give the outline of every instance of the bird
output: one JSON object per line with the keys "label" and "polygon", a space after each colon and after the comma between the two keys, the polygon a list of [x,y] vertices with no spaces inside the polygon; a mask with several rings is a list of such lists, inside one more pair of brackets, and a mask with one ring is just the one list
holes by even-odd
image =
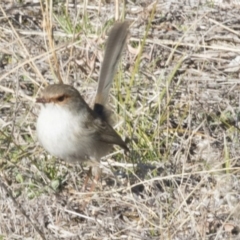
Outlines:
{"label": "bird", "polygon": [[[56,157],[71,163],[81,163],[84,161],[99,163],[100,159],[108,154],[113,145],[118,145],[126,151],[130,151],[127,145],[122,139],[119,134],[115,131],[111,125],[111,114],[107,107],[109,93],[120,57],[126,42],[129,31],[129,23],[125,21],[123,22],[116,22],[113,26],[109,34],[98,80],[98,86],[95,98],[94,107],[92,108],[87,104],[77,89],[70,85],[61,83],[49,85],[43,90],[40,97],[36,99],[36,102],[41,104],[41,107],[36,126],[38,139],[43,148],[52,155]],[[97,181],[99,179],[100,171],[99,165],[94,165],[90,168],[89,172],[93,171]],[[83,185],[87,184],[88,177]],[[96,186],[91,186],[92,191]]]}

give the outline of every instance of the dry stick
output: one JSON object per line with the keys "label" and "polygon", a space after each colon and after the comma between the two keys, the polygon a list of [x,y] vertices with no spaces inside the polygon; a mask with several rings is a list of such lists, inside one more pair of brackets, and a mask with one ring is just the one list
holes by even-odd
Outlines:
{"label": "dry stick", "polygon": [[[76,27],[74,27],[73,32],[71,39],[71,45],[72,43],[70,50],[70,59],[72,59],[73,55],[74,43],[81,33],[81,31],[77,33],[76,32]],[[69,79],[68,75],[69,76],[70,75],[71,67],[69,63],[66,71],[66,72],[65,79]],[[79,13],[77,9],[77,5],[76,7],[76,20],[74,20],[74,26],[76,26],[78,17],[79,15]],[[70,83],[68,82],[67,82],[68,84]],[[75,1],[77,0],[73,0]]]}
{"label": "dry stick", "polygon": [[31,224],[35,230],[40,236],[43,240],[45,240],[46,239],[44,235],[44,234],[30,218],[26,213],[25,211],[12,195],[12,191],[7,189],[9,188],[8,187],[1,179],[0,177],[0,185],[5,191],[11,199],[16,207],[21,213],[21,214],[25,216],[26,218]]}
{"label": "dry stick", "polygon": [[[44,17],[44,27],[47,34],[48,42],[48,45],[47,42],[45,46],[49,47],[53,54],[52,59],[52,60],[54,64],[51,63],[51,58],[49,58],[49,64],[53,72],[61,84],[63,82],[62,78],[60,74],[59,66],[57,58],[56,53],[54,42],[52,23],[52,2],[51,0],[49,4],[47,4],[46,3],[46,7],[45,12],[43,6],[41,2],[41,7],[42,13]],[[49,6],[47,5],[50,5],[50,9],[49,10]]]}
{"label": "dry stick", "polygon": [[115,0],[115,21],[118,21],[119,19],[119,0]]}
{"label": "dry stick", "polygon": [[[6,77],[18,69],[26,64],[30,64],[30,62],[47,56],[48,54],[50,55],[53,51],[57,50],[61,50],[61,49],[70,47],[74,44],[63,44],[59,46],[52,50],[48,52],[45,52],[36,56],[32,57],[30,58],[32,59],[27,59],[18,64],[15,68],[11,69],[7,72],[1,75],[0,78],[0,82]],[[77,42],[73,43],[75,44],[79,43]]]}
{"label": "dry stick", "polygon": [[213,19],[205,17],[204,18],[217,25],[230,32],[238,36],[240,36],[240,33],[228,27],[223,24],[218,22]]}
{"label": "dry stick", "polygon": [[[0,86],[0,90],[1,90],[8,93],[14,94],[15,92],[11,89],[7,87],[5,87],[1,85]],[[29,101],[33,102],[36,100],[32,97],[28,96],[21,92],[20,91],[19,95]]]}
{"label": "dry stick", "polygon": [[27,56],[28,59],[29,57],[29,62],[32,67],[33,68],[34,68],[36,72],[42,80],[44,82],[46,82],[39,70],[38,68],[32,59],[27,49],[23,43],[17,32],[9,19],[6,14],[4,10],[0,4],[0,9],[2,12],[4,16],[8,21],[8,23],[10,26],[14,35],[18,40],[20,44]]}
{"label": "dry stick", "polygon": [[[211,46],[200,44],[196,45],[195,43],[182,43],[178,41],[167,40],[151,39],[146,39],[146,43],[155,44],[160,46],[165,47],[169,45],[176,45],[186,47],[196,47],[196,46],[200,48],[212,49],[217,50],[230,51],[238,53],[240,53],[240,49],[235,47],[218,45]],[[131,41],[139,41],[140,39],[135,37],[131,37],[130,40]],[[180,51],[179,52],[180,54]]]}
{"label": "dry stick", "polygon": [[[178,178],[187,177],[193,174],[192,172],[185,172],[183,173],[170,175],[164,176],[160,176],[145,180],[140,180],[142,181],[133,184],[126,187],[120,187],[116,189],[108,190],[101,192],[95,191],[96,195],[98,193],[106,194],[104,195],[120,192],[125,192],[133,190],[131,189],[140,185],[156,182],[154,181],[161,181],[170,179],[174,178]],[[194,174],[204,174],[219,173],[228,170],[234,171],[235,170],[239,172],[239,167],[233,167],[229,168],[225,168],[215,169],[210,170],[198,171],[194,172]],[[76,195],[83,196],[88,194],[90,193],[86,193],[80,192],[82,193],[76,193]]]}
{"label": "dry stick", "polygon": [[[170,50],[173,48],[167,46],[171,45],[169,46],[176,45],[186,47],[196,47],[196,43],[179,43],[179,41],[166,40],[152,39],[146,39],[146,43],[153,44],[161,46]],[[202,48],[217,50],[230,51],[240,53],[240,49],[239,49],[235,47],[218,45],[211,46],[206,45],[198,44],[197,47]],[[47,33],[36,31],[16,30],[15,29],[16,33],[28,36],[28,35],[45,36],[47,35]],[[55,37],[56,36],[63,37],[67,37],[71,38],[74,37],[74,34],[68,34],[58,31],[53,31]],[[130,37],[129,39],[130,43],[132,41],[140,41],[140,38],[134,37]],[[4,28],[0,26],[0,30],[1,29],[8,33],[11,33],[12,31],[8,29],[4,29]],[[194,54],[191,56],[201,56],[201,54]],[[177,50],[176,51],[174,51],[182,55],[182,52]],[[92,37],[96,37],[96,35],[95,34],[89,35]],[[60,47],[56,47],[57,50]],[[53,52],[52,50],[51,53]]]}

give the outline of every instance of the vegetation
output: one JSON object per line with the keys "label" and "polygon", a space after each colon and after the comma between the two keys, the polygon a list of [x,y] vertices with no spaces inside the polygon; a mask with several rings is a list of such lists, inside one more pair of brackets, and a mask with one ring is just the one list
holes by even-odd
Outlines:
{"label": "vegetation", "polygon": [[[0,4],[0,205],[0,239],[183,239],[239,239],[240,156],[239,137],[239,78],[240,60],[239,19],[240,5],[235,0],[218,6],[214,1],[197,1],[190,6],[180,1],[127,1],[124,6],[121,0],[117,8],[112,2],[88,1],[44,1],[29,3],[24,0],[10,4],[9,0],[3,0]],[[127,156],[118,147],[102,160],[103,176],[94,192],[81,191],[89,167],[85,164],[70,165],[49,155],[37,142],[35,125],[39,107],[34,101],[45,85],[60,82],[70,84],[77,88],[89,104],[93,103],[101,63],[108,32],[116,18],[131,21],[129,38],[119,66],[111,92],[110,106],[114,114],[115,129],[129,142],[130,152]]]}

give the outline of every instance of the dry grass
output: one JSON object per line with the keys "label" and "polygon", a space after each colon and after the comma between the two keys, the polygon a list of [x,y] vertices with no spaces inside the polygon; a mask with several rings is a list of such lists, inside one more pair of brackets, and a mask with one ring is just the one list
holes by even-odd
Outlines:
{"label": "dry grass", "polygon": [[[39,3],[29,4],[25,0],[15,3],[3,0],[0,6],[0,167],[0,239],[186,239],[239,239],[240,157],[239,136],[240,32],[240,4],[236,1],[190,1],[191,5],[170,1],[144,1],[136,2],[126,1],[125,8],[120,2],[119,9],[115,8],[113,3],[100,3],[100,1],[78,1],[76,8],[70,1],[56,1],[52,4]],[[112,91],[110,102],[116,118],[116,129],[121,135],[129,138],[131,151],[130,156],[125,156],[117,149],[103,160],[104,174],[101,186],[89,197],[89,192],[82,192],[81,188],[86,174],[79,166],[71,166],[48,155],[39,145],[35,136],[35,125],[38,108],[34,100],[44,85],[61,81],[76,86],[90,104],[93,100],[107,33],[114,21],[114,15],[132,21],[128,45],[123,55]]]}

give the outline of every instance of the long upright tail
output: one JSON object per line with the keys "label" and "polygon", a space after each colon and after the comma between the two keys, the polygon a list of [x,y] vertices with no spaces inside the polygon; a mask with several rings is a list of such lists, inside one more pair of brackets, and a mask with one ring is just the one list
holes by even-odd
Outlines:
{"label": "long upright tail", "polygon": [[94,111],[104,119],[108,117],[104,115],[104,107],[106,103],[108,100],[109,91],[113,80],[117,65],[127,38],[128,33],[129,23],[125,21],[126,22],[121,22],[115,23],[112,29],[111,30],[107,41],[105,53],[103,62],[101,67],[100,74],[98,82],[98,86],[97,93],[95,98]]}

